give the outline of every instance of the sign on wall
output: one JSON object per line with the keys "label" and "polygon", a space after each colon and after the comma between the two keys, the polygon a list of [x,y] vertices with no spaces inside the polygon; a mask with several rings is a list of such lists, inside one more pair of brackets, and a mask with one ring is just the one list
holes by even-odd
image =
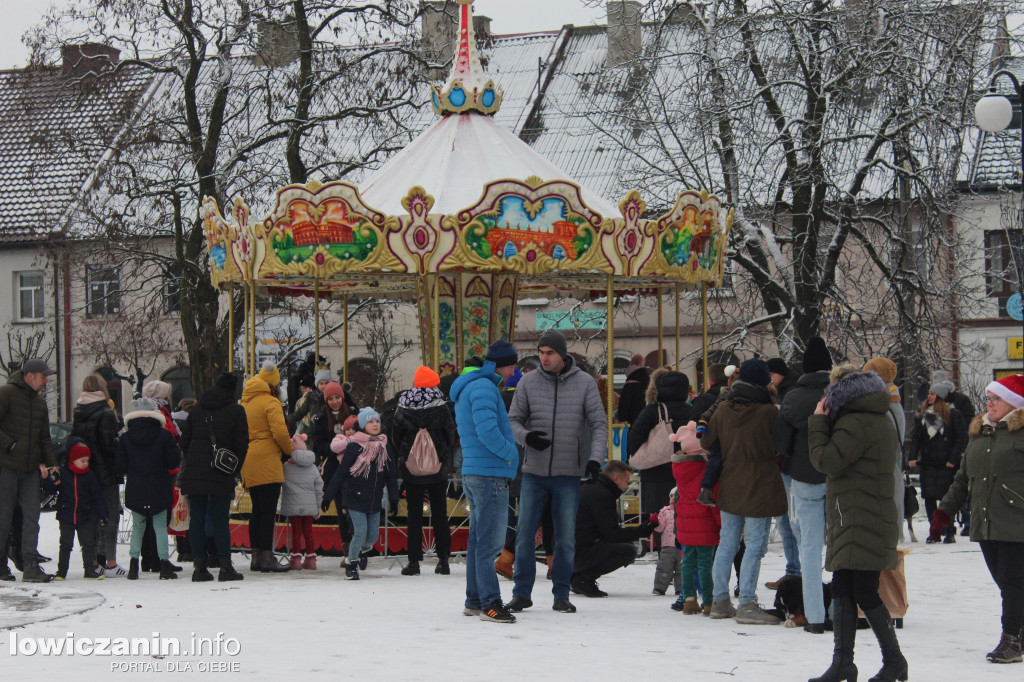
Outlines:
{"label": "sign on wall", "polygon": [[575,310],[571,311],[537,311],[536,316],[536,330],[545,331],[550,329],[559,330],[586,329],[601,329],[605,327],[606,311],[596,311]]}

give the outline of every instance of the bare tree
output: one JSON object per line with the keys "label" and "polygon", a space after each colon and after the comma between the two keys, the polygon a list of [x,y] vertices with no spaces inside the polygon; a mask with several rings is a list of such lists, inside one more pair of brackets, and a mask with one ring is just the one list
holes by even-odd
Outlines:
{"label": "bare tree", "polygon": [[357,336],[365,346],[368,359],[373,363],[375,371],[371,405],[379,405],[386,401],[394,379],[396,362],[403,356],[415,350],[412,340],[400,338],[393,322],[396,310],[396,304],[383,304],[370,307],[362,317]]}
{"label": "bare tree", "polygon": [[53,352],[53,345],[47,342],[47,334],[42,331],[16,331],[8,329],[7,334],[7,345],[6,354],[0,347],[0,368],[4,373],[5,377],[16,371],[20,370],[25,362],[30,359],[41,359],[49,362]]}

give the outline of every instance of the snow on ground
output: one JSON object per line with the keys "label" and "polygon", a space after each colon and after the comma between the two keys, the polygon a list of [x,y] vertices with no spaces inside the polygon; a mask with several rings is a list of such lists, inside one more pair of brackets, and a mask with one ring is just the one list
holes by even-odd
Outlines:
{"label": "snow on ground", "polygon": [[[832,635],[817,636],[779,626],[748,626],[670,611],[672,596],[651,596],[654,563],[642,562],[603,578],[600,586],[611,594],[608,599],[573,598],[579,613],[561,614],[551,611],[550,583],[541,576],[533,595],[535,606],[520,615],[515,625],[486,623],[461,615],[464,587],[464,564],[453,563],[451,576],[435,575],[429,559],[422,577],[401,577],[399,559],[375,557],[359,582],[345,581],[337,559],[321,558],[319,570],[276,575],[250,574],[239,557],[235,562],[247,579],[237,583],[191,583],[186,569],[176,581],[160,581],[156,574],[143,574],[140,580],[82,581],[77,551],[68,582],[32,587],[49,596],[73,588],[101,594],[106,600],[95,609],[0,632],[0,658],[5,679],[30,679],[38,674],[91,681],[134,669],[143,679],[174,674],[203,678],[218,660],[253,679],[296,679],[305,672],[372,680],[627,679],[744,680],[803,680],[821,673],[831,660]],[[906,566],[911,606],[898,637],[910,662],[911,680],[1020,680],[1024,665],[997,666],[984,660],[999,638],[999,599],[977,546],[960,537],[954,546],[913,544]],[[181,640],[184,649],[193,636],[212,639],[220,632],[239,641],[237,656],[43,656],[11,655],[11,637],[151,638],[154,632]],[[881,662],[872,632],[858,632],[857,659],[863,680],[874,674]],[[780,577],[784,564],[780,544],[772,544],[763,563],[760,582]],[[57,532],[53,515],[45,514],[40,546],[44,553],[56,556]],[[10,627],[11,606],[0,606],[0,629]],[[775,593],[760,587],[760,602],[770,604]],[[1,597],[22,583],[0,583]],[[511,582],[502,580],[503,597],[511,598]]]}

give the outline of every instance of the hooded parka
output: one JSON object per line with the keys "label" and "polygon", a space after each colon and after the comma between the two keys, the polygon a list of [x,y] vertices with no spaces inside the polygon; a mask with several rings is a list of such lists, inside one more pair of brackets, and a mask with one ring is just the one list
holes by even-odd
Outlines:
{"label": "hooded parka", "polygon": [[261,378],[255,377],[246,382],[242,395],[241,403],[245,411],[249,434],[248,450],[241,471],[243,485],[247,488],[274,483],[283,483],[284,479],[282,459],[283,455],[291,455],[293,450],[281,402],[276,396],[271,393],[270,386]]}
{"label": "hooded parka", "polygon": [[245,410],[235,399],[234,392],[215,385],[205,391],[185,422],[182,432],[183,466],[178,480],[183,494],[233,498],[235,493],[235,477],[211,467],[214,451],[214,441],[218,448],[226,448],[242,459],[246,456],[249,443],[249,432]]}

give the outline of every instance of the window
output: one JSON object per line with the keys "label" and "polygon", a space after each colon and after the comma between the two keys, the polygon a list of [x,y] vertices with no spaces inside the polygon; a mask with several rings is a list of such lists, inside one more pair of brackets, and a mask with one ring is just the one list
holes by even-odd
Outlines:
{"label": "window", "polygon": [[169,267],[164,276],[163,293],[163,311],[165,315],[173,315],[180,314],[181,310],[181,302],[180,297],[182,273],[182,267],[176,264]]}
{"label": "window", "polygon": [[170,399],[170,406],[173,411],[182,399],[193,397],[191,386],[191,377],[189,367],[179,367],[167,371],[161,376],[161,380],[171,385],[172,389],[172,393]]}
{"label": "window", "polygon": [[40,272],[20,272],[15,274],[15,286],[17,298],[17,320],[22,321],[36,321],[44,318],[44,274]]}
{"label": "window", "polygon": [[87,282],[86,301],[88,317],[106,317],[118,314],[120,305],[120,286],[118,269],[114,266],[88,266],[87,271]]}
{"label": "window", "polygon": [[1018,272],[1024,273],[1024,262],[1020,263],[1021,268],[1015,267],[1014,250],[1024,261],[1024,233],[1019,230],[993,230],[984,232],[986,287],[986,294],[990,297],[1008,297],[1018,291]]}

